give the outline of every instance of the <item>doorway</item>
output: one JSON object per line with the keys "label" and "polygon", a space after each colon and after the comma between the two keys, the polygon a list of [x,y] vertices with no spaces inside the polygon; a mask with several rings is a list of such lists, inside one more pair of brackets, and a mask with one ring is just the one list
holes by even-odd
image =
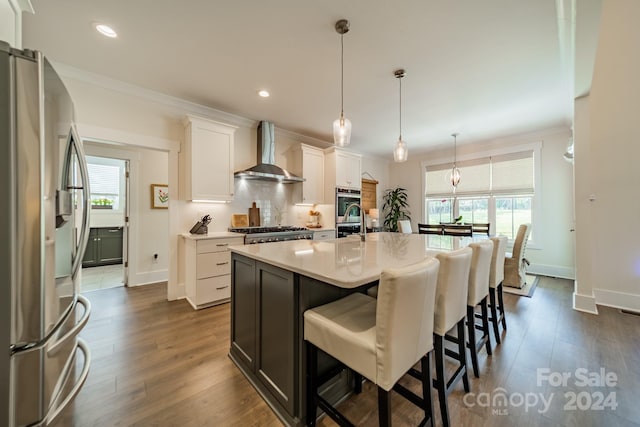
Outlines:
{"label": "doorway", "polygon": [[87,160],[91,197],[90,231],[86,249],[82,264],[81,292],[118,287],[127,285],[128,279],[128,261],[129,179],[129,161],[115,158],[86,155]]}

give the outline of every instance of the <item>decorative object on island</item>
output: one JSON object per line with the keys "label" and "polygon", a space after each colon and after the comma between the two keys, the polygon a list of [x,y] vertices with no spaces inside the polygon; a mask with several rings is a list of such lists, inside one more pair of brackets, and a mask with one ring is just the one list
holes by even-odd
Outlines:
{"label": "decorative object on island", "polygon": [[169,203],[169,196],[168,185],[164,184],[151,184],[151,209],[168,209]]}
{"label": "decorative object on island", "polygon": [[342,147],[349,145],[351,133],[351,124],[350,120],[344,117],[343,105],[344,91],[344,50],[343,37],[349,30],[349,21],[345,19],[342,19],[336,22],[335,27],[336,32],[341,35],[341,110],[340,117],[333,122],[333,133],[335,145]]}
{"label": "decorative object on island", "polygon": [[407,161],[408,157],[408,149],[406,143],[402,139],[402,87],[401,83],[402,79],[406,74],[404,69],[399,69],[394,72],[395,77],[398,79],[399,85],[399,130],[400,128],[399,138],[395,146],[393,153],[395,162],[403,162]]}
{"label": "decorative object on island", "polygon": [[460,181],[461,177],[460,170],[457,168],[456,163],[457,139],[458,133],[452,133],[454,134],[450,135],[454,137],[454,160],[450,179],[455,193],[455,190]]}
{"label": "decorative object on island", "polygon": [[379,211],[377,208],[372,208],[370,209],[369,210],[369,214],[368,214],[371,219],[371,227],[376,228],[374,227],[378,227]]}
{"label": "decorative object on island", "polygon": [[383,197],[383,206],[382,208],[384,216],[384,221],[383,225],[388,231],[398,232],[398,221],[404,219],[411,220],[408,202],[407,201],[407,190],[400,187],[393,189],[387,189]]}

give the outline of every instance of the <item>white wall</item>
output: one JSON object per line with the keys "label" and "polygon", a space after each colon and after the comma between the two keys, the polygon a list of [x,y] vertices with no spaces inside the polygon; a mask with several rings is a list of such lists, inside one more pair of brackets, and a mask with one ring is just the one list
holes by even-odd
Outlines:
{"label": "white wall", "polygon": [[[510,146],[542,143],[540,164],[541,177],[540,188],[536,188],[539,203],[538,222],[534,224],[536,236],[536,245],[528,245],[526,257],[532,262],[529,272],[561,277],[574,278],[574,253],[573,234],[570,230],[573,226],[573,202],[572,198],[573,184],[572,166],[562,158],[570,136],[570,129],[543,130],[539,132],[467,145],[458,145],[457,159],[481,157],[485,153],[506,148]],[[400,164],[390,163],[390,185],[394,187],[399,186],[407,189],[413,229],[417,229],[417,223],[422,222],[424,217],[423,174],[421,163],[427,161],[452,161],[453,146],[443,149],[435,150],[427,154],[410,156],[409,162]]]}
{"label": "white wall", "polygon": [[[602,4],[601,26],[590,96],[576,101],[576,121],[586,132],[576,136],[575,171],[576,187],[576,219],[578,226],[578,242],[587,233],[590,250],[579,250],[578,267],[590,268],[588,274],[580,274],[576,286],[576,307],[592,311],[586,306],[578,306],[594,295],[596,303],[640,311],[640,246],[636,238],[640,235],[640,199],[637,195],[640,184],[640,168],[636,165],[640,154],[640,129],[637,122],[640,109],[640,50],[637,45],[640,38],[640,3],[636,0],[605,0]],[[589,201],[591,194],[596,200]]]}

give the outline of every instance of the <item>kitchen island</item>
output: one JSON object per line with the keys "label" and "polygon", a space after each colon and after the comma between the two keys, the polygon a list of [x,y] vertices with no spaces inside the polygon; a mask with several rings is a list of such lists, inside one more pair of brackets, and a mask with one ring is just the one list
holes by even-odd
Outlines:
{"label": "kitchen island", "polygon": [[[448,251],[460,245],[460,239],[443,236],[391,233],[382,232],[368,235],[366,242],[361,242],[358,235],[325,241],[291,241],[231,247],[232,256],[231,277],[232,281],[231,300],[231,342],[229,356],[286,425],[296,426],[305,425],[306,359],[303,329],[303,314],[305,310],[336,300],[354,292],[365,292],[367,288],[376,284],[382,270],[391,267],[400,267],[417,262],[440,251]],[[336,362],[322,352],[318,357],[319,373],[330,379],[320,391],[327,400],[335,402],[344,397],[351,389],[352,379],[349,373],[336,368]]]}

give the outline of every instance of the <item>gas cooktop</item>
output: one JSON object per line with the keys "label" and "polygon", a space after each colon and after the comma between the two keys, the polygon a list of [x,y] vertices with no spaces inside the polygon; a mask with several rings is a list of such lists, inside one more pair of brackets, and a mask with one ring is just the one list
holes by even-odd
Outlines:
{"label": "gas cooktop", "polygon": [[307,231],[307,229],[303,227],[287,226],[259,226],[257,227],[241,227],[229,228],[228,231],[242,233],[246,234],[269,233],[285,232],[298,231]]}
{"label": "gas cooktop", "polygon": [[313,239],[313,231],[307,229],[303,227],[285,226],[266,226],[262,227],[243,227],[229,228],[228,231],[232,232],[245,233],[245,244],[265,243],[272,242],[292,240],[309,240]]}

